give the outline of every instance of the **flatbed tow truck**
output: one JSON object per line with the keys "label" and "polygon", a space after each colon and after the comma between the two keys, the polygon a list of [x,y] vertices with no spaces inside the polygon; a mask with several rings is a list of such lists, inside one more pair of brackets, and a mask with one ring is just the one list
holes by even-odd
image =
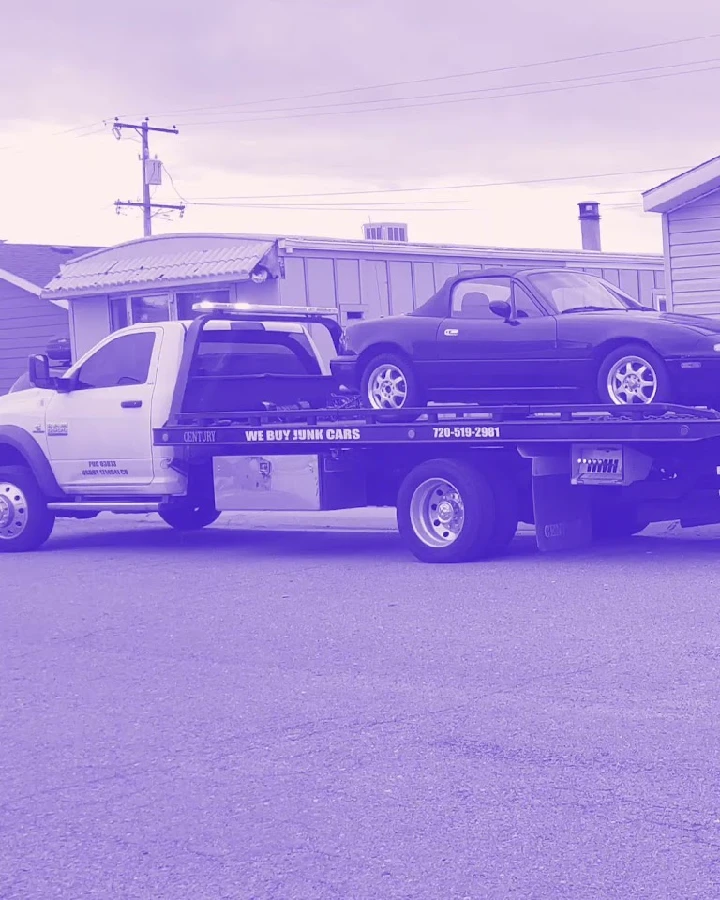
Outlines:
{"label": "flatbed tow truck", "polygon": [[[630,537],[653,522],[675,520],[686,526],[720,523],[720,414],[712,410],[659,404],[631,406],[437,406],[397,413],[360,408],[352,397],[336,392],[331,376],[324,375],[307,325],[324,325],[338,349],[343,335],[330,310],[251,307],[235,304],[201,304],[195,320],[127,327],[105,339],[59,378],[50,376],[47,357],[30,357],[31,389],[0,398],[0,551],[35,550],[49,538],[56,516],[90,518],[103,511],[124,514],[156,512],[176,530],[194,530],[212,524],[222,512],[242,510],[331,510],[373,507],[396,507],[401,538],[415,557],[426,562],[462,562],[498,555],[510,545],[520,522],[534,524],[538,548],[547,551],[581,548],[595,541]],[[128,350],[138,354],[141,341],[148,358],[128,374]],[[291,349],[295,363],[278,367],[272,361],[280,348]],[[247,359],[271,361],[268,369],[248,370]],[[123,358],[118,372],[96,360]],[[112,342],[125,340],[121,354],[113,353]]]}

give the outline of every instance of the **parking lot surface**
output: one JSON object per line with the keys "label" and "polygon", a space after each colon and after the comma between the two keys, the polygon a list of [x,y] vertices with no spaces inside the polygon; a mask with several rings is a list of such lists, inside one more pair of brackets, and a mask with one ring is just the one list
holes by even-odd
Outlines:
{"label": "parking lot surface", "polygon": [[[281,517],[259,530],[250,518],[226,522],[197,535],[179,536],[151,518],[138,524],[106,516],[95,522],[63,522],[43,552],[1,558],[0,649],[3,700],[0,709],[0,898],[11,900],[110,898],[141,900],[336,900],[488,898],[717,898],[720,894],[719,587],[720,529],[676,533],[661,526],[622,545],[562,556],[540,555],[530,535],[517,537],[509,557],[472,565],[430,566],[415,562],[402,547],[387,517],[353,519],[327,516],[313,532],[283,531]],[[339,534],[324,526],[340,524],[359,530]]]}

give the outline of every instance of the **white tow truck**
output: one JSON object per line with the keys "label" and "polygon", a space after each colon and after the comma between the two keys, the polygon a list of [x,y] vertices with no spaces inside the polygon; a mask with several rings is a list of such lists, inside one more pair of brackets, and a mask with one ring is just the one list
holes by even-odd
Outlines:
{"label": "white tow truck", "polygon": [[430,407],[401,413],[363,409],[337,390],[311,335],[312,327],[324,327],[339,350],[343,336],[334,310],[205,303],[192,321],[136,325],[117,331],[100,342],[59,377],[50,374],[47,356],[29,358],[30,388],[0,397],[0,552],[35,550],[50,537],[56,517],[90,518],[104,511],[120,514],[157,512],[170,526],[185,531],[211,525],[224,510],[314,510],[387,506],[397,508],[400,534],[415,557],[428,562],[465,561],[499,553],[509,545],[520,522],[535,523],[537,544],[546,551],[581,546],[595,538],[626,537],[654,522],[673,518],[692,525],[720,522],[720,415],[711,411],[661,405],[634,407]]}

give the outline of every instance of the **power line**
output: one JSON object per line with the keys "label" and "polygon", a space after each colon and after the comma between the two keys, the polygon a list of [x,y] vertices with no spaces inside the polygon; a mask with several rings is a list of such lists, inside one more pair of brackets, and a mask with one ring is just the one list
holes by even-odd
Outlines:
{"label": "power line", "polygon": [[310,99],[420,84],[433,83],[455,79],[502,73],[565,63],[583,61],[599,58],[710,40],[720,37],[720,33],[712,33],[665,41],[595,52],[528,63],[513,64],[486,69],[390,82],[310,93],[244,101],[238,103],[188,108],[151,114],[157,117],[240,108],[244,106],[259,105],[296,100]]}
{"label": "power line", "polygon": [[[328,112],[302,112],[286,114],[277,116],[273,115],[198,122],[189,122],[181,123],[182,128],[203,127],[241,123],[247,124],[256,122],[284,120],[325,116],[354,115],[390,110],[400,110],[461,103],[489,101],[546,94],[618,84],[622,84],[702,73],[720,69],[720,64],[681,72],[665,72],[653,75],[644,75],[632,78],[619,78],[585,84],[569,84],[535,90],[484,96],[462,97],[418,103],[394,103],[389,105],[363,109],[345,109]],[[511,86],[506,86],[497,90],[506,90]]]}
{"label": "power line", "polygon": [[[680,63],[650,66],[569,78],[502,85],[461,91],[427,94],[394,98],[398,101],[431,100],[460,97],[467,97],[471,99],[479,95],[500,91],[517,90],[535,87],[562,85],[586,82],[602,78],[611,78],[630,74],[681,69],[689,66],[720,62],[720,57],[715,56],[709,58]],[[297,112],[384,103],[390,98],[379,98],[377,99],[363,99],[311,106],[297,106],[274,109],[267,111],[272,113]],[[266,119],[254,117],[250,118],[225,120],[230,122],[237,121],[262,121]],[[592,84],[577,84],[578,87],[592,87]],[[196,125],[207,124],[202,122],[195,122]],[[677,74],[689,74],[684,72]]]}
{"label": "power line", "polygon": [[284,199],[313,199],[319,197],[333,197],[396,193],[476,189],[499,187],[548,184],[586,180],[610,177],[621,177],[633,175],[660,174],[686,170],[691,167],[686,165],[658,169],[612,172],[545,178],[448,185],[393,188],[385,188],[307,193],[239,195],[222,197],[190,198],[188,202],[193,203],[219,201],[242,201]]}

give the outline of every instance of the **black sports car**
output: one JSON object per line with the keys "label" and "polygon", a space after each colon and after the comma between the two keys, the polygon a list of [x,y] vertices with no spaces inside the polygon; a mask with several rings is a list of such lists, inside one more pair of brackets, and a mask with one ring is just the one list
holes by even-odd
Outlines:
{"label": "black sports car", "polygon": [[720,322],[706,317],[658,312],[644,307],[615,286],[598,277],[567,269],[496,269],[464,272],[448,279],[429,300],[409,314],[353,323],[346,328],[341,354],[331,363],[333,375],[342,386],[359,392],[363,405],[379,409],[419,408],[428,402],[545,403],[600,402],[618,404],[665,402],[720,406]]}

